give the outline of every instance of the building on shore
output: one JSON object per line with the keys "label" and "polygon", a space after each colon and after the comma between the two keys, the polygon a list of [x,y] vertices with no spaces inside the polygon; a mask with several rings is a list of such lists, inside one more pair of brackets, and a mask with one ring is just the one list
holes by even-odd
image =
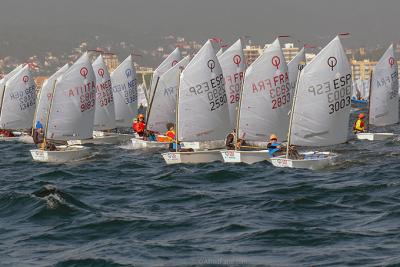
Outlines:
{"label": "building on shore", "polygon": [[[246,60],[246,62],[247,66],[248,66],[256,60],[260,55],[263,52],[264,48],[266,48],[271,44],[266,44],[265,47],[258,46],[247,45],[244,49],[244,53]],[[300,50],[300,48],[299,47],[295,47],[293,43],[285,43],[282,48],[286,62],[290,61],[297,55]]]}

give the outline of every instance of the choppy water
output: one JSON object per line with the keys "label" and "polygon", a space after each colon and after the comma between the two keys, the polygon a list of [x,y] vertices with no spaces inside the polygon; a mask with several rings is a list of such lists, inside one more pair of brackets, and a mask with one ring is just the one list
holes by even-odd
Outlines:
{"label": "choppy water", "polygon": [[[218,163],[187,166],[166,166],[158,152],[126,150],[112,146],[95,147],[96,155],[91,160],[65,165],[32,163],[29,152],[30,145],[11,143],[0,143],[1,158],[0,163],[0,266],[196,266],[395,266],[400,264],[400,140],[384,142],[371,142],[351,141],[334,149],[341,154],[338,164],[322,171],[278,169],[265,162],[253,165],[225,165]],[[399,126],[393,126],[394,132],[400,132]]]}

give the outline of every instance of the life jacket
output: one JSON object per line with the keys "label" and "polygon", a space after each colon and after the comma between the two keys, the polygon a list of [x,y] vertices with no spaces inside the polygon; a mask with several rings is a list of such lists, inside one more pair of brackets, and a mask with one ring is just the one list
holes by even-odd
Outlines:
{"label": "life jacket", "polygon": [[143,122],[137,121],[139,122],[134,122],[133,125],[133,129],[136,133],[140,134],[144,132],[145,130],[146,124]]}
{"label": "life jacket", "polygon": [[176,134],[174,130],[171,130],[167,131],[165,135],[169,138],[169,142],[170,141],[176,140],[175,139]]}
{"label": "life jacket", "polygon": [[271,157],[275,157],[274,153],[275,155],[275,153],[280,151],[282,149],[280,149],[276,147],[281,146],[281,143],[273,143],[273,146],[272,143],[270,148],[268,148],[268,152],[270,156]]}
{"label": "life jacket", "polygon": [[364,131],[365,127],[364,122],[362,119],[357,119],[354,124],[353,126],[353,130],[358,131],[362,131],[360,132]]}

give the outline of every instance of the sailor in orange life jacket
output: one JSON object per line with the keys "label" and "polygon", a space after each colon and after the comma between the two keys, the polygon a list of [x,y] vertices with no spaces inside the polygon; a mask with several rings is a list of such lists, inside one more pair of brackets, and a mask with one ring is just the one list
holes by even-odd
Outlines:
{"label": "sailor in orange life jacket", "polygon": [[142,114],[138,114],[137,118],[138,119],[134,121],[132,127],[133,129],[138,135],[142,137],[146,128],[146,125],[144,121],[144,115]]}
{"label": "sailor in orange life jacket", "polygon": [[168,131],[164,134],[166,135],[169,142],[173,142],[175,139],[176,133],[174,129],[174,124],[172,123],[168,123],[167,126]]}
{"label": "sailor in orange life jacket", "polygon": [[353,128],[353,132],[356,133],[361,133],[366,131],[366,129],[364,121],[365,115],[362,113],[361,112],[358,116],[358,118],[355,122]]}

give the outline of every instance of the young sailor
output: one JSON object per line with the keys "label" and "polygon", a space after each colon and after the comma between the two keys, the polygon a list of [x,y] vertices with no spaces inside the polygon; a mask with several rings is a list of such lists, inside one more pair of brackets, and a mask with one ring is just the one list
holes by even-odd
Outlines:
{"label": "young sailor", "polygon": [[235,148],[235,144],[234,144],[236,132],[236,129],[233,129],[232,132],[227,135],[225,145],[226,145],[226,149],[229,150],[234,150]]}
{"label": "young sailor", "polygon": [[279,152],[283,152],[281,143],[278,142],[278,138],[275,134],[271,134],[270,136],[270,140],[268,144],[267,143],[268,152],[272,158],[273,157],[278,156]]}
{"label": "young sailor", "polygon": [[34,143],[39,147],[37,148],[44,149],[45,144],[44,142],[44,138],[43,127],[40,121],[37,121],[35,127],[34,131],[33,132],[33,139]]}
{"label": "young sailor", "polygon": [[364,122],[365,115],[362,113],[361,112],[358,116],[358,118],[355,122],[353,127],[353,131],[355,134],[358,133],[362,133],[366,131],[365,123]]}
{"label": "young sailor", "polygon": [[176,139],[175,138],[176,133],[174,129],[174,124],[172,123],[168,123],[167,126],[167,132],[165,134],[167,138],[168,142],[172,142]]}
{"label": "young sailor", "polygon": [[132,127],[135,132],[141,137],[143,137],[144,132],[146,128],[146,125],[144,121],[144,115],[142,114],[138,114],[137,118],[138,119],[134,121]]}

